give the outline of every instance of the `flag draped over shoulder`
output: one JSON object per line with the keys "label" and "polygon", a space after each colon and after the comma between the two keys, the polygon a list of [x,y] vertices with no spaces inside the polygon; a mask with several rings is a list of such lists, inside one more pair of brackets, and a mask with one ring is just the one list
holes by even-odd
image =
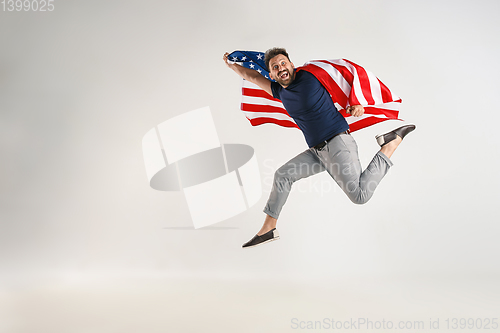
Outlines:
{"label": "flag draped over shoulder", "polygon": [[[304,70],[313,74],[329,92],[335,105],[339,111],[346,119],[352,132],[389,119],[398,119],[399,110],[402,100],[370,72],[358,65],[346,59],[337,59],[333,60],[316,60],[307,62],[303,66],[296,68],[296,71]],[[254,126],[266,123],[272,123],[286,127],[298,127],[294,121],[288,114],[280,100],[274,98],[255,84],[243,79],[241,109],[248,120]],[[264,62],[264,53],[251,51],[235,51],[229,55],[229,60],[247,68],[255,70],[271,81],[270,77]],[[346,113],[345,109],[351,105],[362,105],[366,111],[362,117],[354,117]]]}

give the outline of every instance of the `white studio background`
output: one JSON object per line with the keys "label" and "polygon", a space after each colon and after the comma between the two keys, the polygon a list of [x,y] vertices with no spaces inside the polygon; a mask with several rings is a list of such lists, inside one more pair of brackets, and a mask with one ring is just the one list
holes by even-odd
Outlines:
{"label": "white studio background", "polygon": [[[340,314],[344,318],[371,313],[409,319],[425,307],[433,310],[424,317],[456,314],[485,317],[498,310],[498,285],[500,252],[497,195],[500,139],[495,130],[500,119],[496,101],[500,86],[498,1],[260,1],[241,3],[225,1],[55,1],[54,12],[0,12],[0,291],[0,332],[28,332],[38,328],[61,333],[83,318],[92,319],[74,332],[127,332],[126,328],[146,328],[151,332],[200,330],[254,332],[257,320],[272,332],[289,331],[291,317]],[[307,148],[301,132],[272,125],[252,127],[239,111],[240,80],[222,61],[223,53],[239,49],[263,51],[274,46],[286,47],[295,66],[317,58],[346,58],[366,67],[403,98],[402,118],[418,126],[393,156],[394,166],[368,205],[354,206],[325,174],[299,182],[284,208],[278,226],[282,240],[244,252],[240,246],[259,230],[274,169]],[[220,142],[248,144],[255,149],[263,181],[263,194],[259,203],[244,213],[209,228],[194,231],[182,192],[159,192],[148,187],[141,150],[141,138],[152,127],[172,117],[205,106],[211,107]],[[387,122],[354,134],[359,146],[362,163],[365,167],[378,148],[373,136],[399,124]],[[99,314],[113,313],[101,322],[92,320],[94,304],[111,299],[110,308],[132,300],[149,308],[170,310],[134,316],[130,314],[140,308],[122,308],[123,312],[101,308]],[[80,307],[85,309],[62,322],[52,309]],[[199,317],[201,324],[185,323],[186,313]],[[220,310],[230,311],[233,319],[225,322]],[[469,307],[452,307],[465,302]],[[400,297],[412,300],[402,304]]]}

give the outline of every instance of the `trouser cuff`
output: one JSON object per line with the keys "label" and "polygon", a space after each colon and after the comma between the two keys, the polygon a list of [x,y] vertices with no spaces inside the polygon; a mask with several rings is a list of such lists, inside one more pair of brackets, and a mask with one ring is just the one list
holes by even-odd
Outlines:
{"label": "trouser cuff", "polygon": [[380,150],[377,154],[387,163],[389,167],[392,167],[393,166],[393,162],[383,153]]}
{"label": "trouser cuff", "polygon": [[272,217],[273,218],[278,219],[278,214],[276,214],[272,212],[266,207],[267,208],[264,208],[263,212]]}

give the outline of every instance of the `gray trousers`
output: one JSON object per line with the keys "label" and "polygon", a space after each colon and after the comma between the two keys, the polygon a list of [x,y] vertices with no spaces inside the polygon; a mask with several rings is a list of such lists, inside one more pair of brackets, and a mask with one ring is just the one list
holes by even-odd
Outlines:
{"label": "gray trousers", "polygon": [[364,204],[371,198],[376,188],[389,169],[393,165],[389,158],[379,151],[374,157],[363,173],[358,155],[357,144],[350,134],[341,134],[333,138],[322,149],[310,148],[292,159],[282,166],[275,172],[272,190],[264,211],[268,215],[277,219],[295,181],[305,178],[326,170],[354,204]]}

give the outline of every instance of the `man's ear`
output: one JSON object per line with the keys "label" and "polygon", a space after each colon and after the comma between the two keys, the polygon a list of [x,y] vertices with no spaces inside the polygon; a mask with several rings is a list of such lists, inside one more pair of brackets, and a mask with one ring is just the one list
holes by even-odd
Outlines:
{"label": "man's ear", "polygon": [[290,61],[292,68],[295,68],[295,66],[292,61],[291,63]]}

